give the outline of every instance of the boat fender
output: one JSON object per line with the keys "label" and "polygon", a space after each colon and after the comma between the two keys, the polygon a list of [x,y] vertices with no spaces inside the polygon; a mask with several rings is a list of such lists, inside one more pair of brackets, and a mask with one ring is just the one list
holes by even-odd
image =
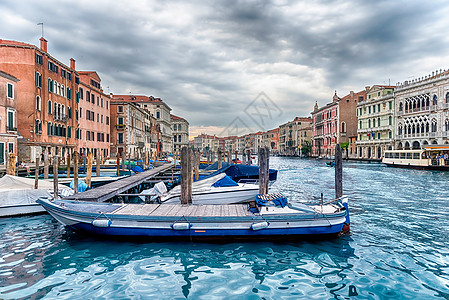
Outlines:
{"label": "boat fender", "polygon": [[100,227],[105,228],[110,227],[111,223],[112,223],[111,220],[107,219],[101,219],[103,220],[97,219],[92,221],[92,225],[96,227]]}
{"label": "boat fender", "polygon": [[264,222],[254,223],[251,225],[251,229],[255,231],[263,229],[268,227],[269,226],[269,222],[265,222],[267,221]]}
{"label": "boat fender", "polygon": [[175,223],[171,225],[172,229],[175,230],[187,230],[191,228],[191,224],[189,223]]}

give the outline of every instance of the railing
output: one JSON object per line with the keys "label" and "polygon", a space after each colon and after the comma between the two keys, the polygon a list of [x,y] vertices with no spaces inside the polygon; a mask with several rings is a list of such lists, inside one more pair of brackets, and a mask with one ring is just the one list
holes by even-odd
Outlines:
{"label": "railing", "polygon": [[116,124],[116,129],[119,130],[124,130],[126,126],[125,124]]}
{"label": "railing", "polygon": [[53,116],[55,121],[59,121],[66,122],[68,120],[68,116],[64,114],[54,114]]}

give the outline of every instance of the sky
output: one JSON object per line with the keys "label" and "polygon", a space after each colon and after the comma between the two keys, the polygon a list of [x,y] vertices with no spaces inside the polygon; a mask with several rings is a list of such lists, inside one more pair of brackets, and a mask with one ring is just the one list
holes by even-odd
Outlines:
{"label": "sky", "polygon": [[335,90],[340,98],[352,91],[358,91],[375,84],[393,84],[425,76],[436,70],[449,68],[449,1],[369,1],[365,0],[319,1],[233,1],[116,1],[96,0],[60,1],[2,0],[0,4],[0,38],[19,41],[37,45],[42,34],[40,23],[44,23],[44,36],[48,41],[48,53],[68,65],[73,56],[78,71],[97,70],[105,93],[143,95],[161,97],[172,109],[172,113],[186,119],[190,124],[190,136],[205,133],[224,136],[272,129],[299,116],[309,116],[316,101],[320,107],[331,101]]}

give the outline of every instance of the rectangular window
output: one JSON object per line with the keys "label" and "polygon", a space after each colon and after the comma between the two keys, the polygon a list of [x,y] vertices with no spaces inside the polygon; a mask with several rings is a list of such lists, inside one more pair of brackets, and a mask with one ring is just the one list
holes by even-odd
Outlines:
{"label": "rectangular window", "polygon": [[8,142],[8,153],[14,153],[14,143],[10,142]]}
{"label": "rectangular window", "polygon": [[118,111],[119,113],[123,113],[123,106],[118,106]]}
{"label": "rectangular window", "polygon": [[91,103],[95,104],[95,95],[93,94],[91,94]]}
{"label": "rectangular window", "polygon": [[108,100],[106,100],[106,108],[109,109]]}
{"label": "rectangular window", "polygon": [[101,107],[103,107],[103,98],[101,98]]}
{"label": "rectangular window", "polygon": [[392,101],[390,101],[389,104],[389,110],[393,109],[392,108]]}
{"label": "rectangular window", "polygon": [[14,124],[15,126],[14,115],[14,111],[10,110],[8,110],[7,113],[7,129],[10,131],[14,131],[16,130]]}
{"label": "rectangular window", "polygon": [[42,75],[38,72],[36,72],[35,75],[35,82],[37,87],[41,88],[42,86]]}
{"label": "rectangular window", "polygon": [[7,97],[10,99],[14,99],[14,88],[13,84],[9,83],[7,83]]}
{"label": "rectangular window", "polygon": [[79,84],[79,77],[75,77],[75,83],[78,84]]}
{"label": "rectangular window", "polygon": [[118,133],[118,137],[117,141],[119,141],[116,143],[120,144],[123,144],[123,133]]}
{"label": "rectangular window", "polygon": [[79,95],[80,93],[79,97],[80,99],[84,99],[84,92],[83,88],[80,87],[79,90]]}
{"label": "rectangular window", "polygon": [[71,90],[68,86],[67,89],[67,94],[66,92],[67,99],[71,100],[72,96],[71,94]]}
{"label": "rectangular window", "polygon": [[38,64],[42,65],[43,63],[43,57],[40,55],[36,53],[35,56],[35,62]]}
{"label": "rectangular window", "polygon": [[118,125],[123,125],[123,123],[124,125],[123,120],[124,122],[123,117],[118,117]]}
{"label": "rectangular window", "polygon": [[100,121],[99,114],[98,112],[97,114],[97,122],[99,122]]}
{"label": "rectangular window", "polygon": [[79,117],[81,120],[82,116],[82,108],[79,108]]}
{"label": "rectangular window", "polygon": [[107,134],[106,136],[106,140],[109,144],[109,134]]}
{"label": "rectangular window", "polygon": [[109,125],[109,116],[106,116],[106,125]]}
{"label": "rectangular window", "polygon": [[90,99],[90,92],[88,91],[86,91],[86,101],[88,101],[89,103]]}

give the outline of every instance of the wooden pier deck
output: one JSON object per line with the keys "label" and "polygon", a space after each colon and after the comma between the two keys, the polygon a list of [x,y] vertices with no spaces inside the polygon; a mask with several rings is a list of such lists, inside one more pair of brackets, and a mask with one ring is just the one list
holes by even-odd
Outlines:
{"label": "wooden pier deck", "polygon": [[93,189],[87,191],[82,193],[75,194],[71,196],[63,199],[68,200],[89,201],[94,202],[103,202],[108,200],[119,194],[129,190],[135,187],[144,182],[148,179],[155,177],[159,174],[170,169],[173,165],[169,164],[165,164],[156,168],[134,175],[115,181]]}
{"label": "wooden pier deck", "polygon": [[172,216],[187,217],[232,217],[253,216],[254,214],[249,211],[246,204],[213,205],[192,205],[170,204],[126,204],[116,210],[111,214],[122,215],[149,216],[168,217]]}

